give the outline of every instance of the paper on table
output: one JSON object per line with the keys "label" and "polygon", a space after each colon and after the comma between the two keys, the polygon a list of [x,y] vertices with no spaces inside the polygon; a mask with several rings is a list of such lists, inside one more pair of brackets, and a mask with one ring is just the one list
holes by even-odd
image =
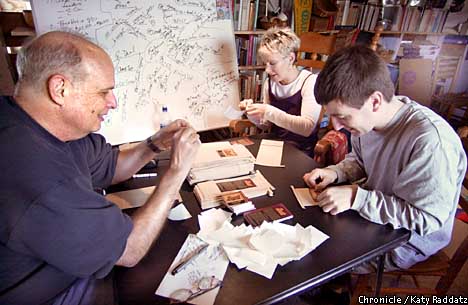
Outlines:
{"label": "paper on table", "polygon": [[260,165],[276,167],[284,167],[284,165],[281,165],[282,156],[283,148],[283,141],[278,141],[262,139],[260,147],[256,159],[256,164]]}
{"label": "paper on table", "polygon": [[177,207],[172,208],[168,216],[168,219],[175,221],[183,220],[188,219],[192,217],[190,213],[182,202],[176,206]]}
{"label": "paper on table", "polygon": [[[202,245],[206,243],[193,234],[189,234],[155,293],[155,294],[169,298],[172,293],[179,289],[188,289],[195,291],[199,280],[204,277],[209,277],[213,276],[220,280],[223,280],[229,262],[223,251],[219,246],[209,245],[207,249],[190,261],[187,266],[175,275],[172,275],[171,272],[176,265],[180,262],[182,258],[186,257],[198,249]],[[220,288],[219,287],[188,301],[189,304],[210,305],[214,304],[218,292]]]}
{"label": "paper on table", "polygon": [[[106,195],[106,199],[113,202],[122,209],[132,208],[141,206],[145,204],[149,197],[154,191],[156,187],[154,185],[149,187],[135,189],[119,192],[117,192]],[[177,197],[173,200],[177,200],[178,202],[182,202],[182,198],[178,192]]]}
{"label": "paper on table", "polygon": [[314,206],[318,205],[318,202],[313,199],[310,193],[309,188],[295,188],[295,187],[291,185],[290,187],[294,194],[300,206],[304,209],[309,206]]}

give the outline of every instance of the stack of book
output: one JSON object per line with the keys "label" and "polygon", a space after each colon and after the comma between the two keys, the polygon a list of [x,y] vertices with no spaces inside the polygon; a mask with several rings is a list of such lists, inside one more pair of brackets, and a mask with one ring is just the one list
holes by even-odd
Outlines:
{"label": "stack of book", "polygon": [[244,175],[251,173],[254,171],[255,158],[245,146],[238,144],[231,144],[228,142],[216,142],[212,143],[203,143],[200,149],[189,173],[187,180],[191,185],[203,181],[221,179]]}
{"label": "stack of book", "polygon": [[259,226],[265,221],[268,222],[281,222],[293,218],[293,215],[282,202],[274,205],[260,208],[246,213],[244,214],[244,218],[247,223],[254,227]]}
{"label": "stack of book", "polygon": [[242,191],[242,194],[249,199],[265,195],[270,193],[275,189],[258,170],[256,173],[240,177],[220,180],[216,181],[209,181],[198,183],[194,188],[194,194],[200,203],[202,210],[219,206],[223,204],[222,196],[237,191]]}
{"label": "stack of book", "polygon": [[220,200],[223,206],[227,207],[229,210],[237,215],[239,215],[247,211],[253,210],[255,209],[255,205],[244,195],[242,191],[237,191],[229,193],[224,193],[220,196]]}

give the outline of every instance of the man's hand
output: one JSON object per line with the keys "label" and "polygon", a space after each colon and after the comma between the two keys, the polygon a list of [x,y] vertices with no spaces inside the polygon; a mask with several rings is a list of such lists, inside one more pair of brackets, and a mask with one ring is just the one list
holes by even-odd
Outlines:
{"label": "man's hand", "polygon": [[267,111],[268,106],[272,107],[271,106],[266,104],[259,104],[255,103],[247,106],[246,110],[246,114],[253,119],[260,122],[264,121],[265,112]]}
{"label": "man's hand", "polygon": [[173,139],[174,134],[178,131],[183,128],[190,127],[190,124],[184,120],[179,119],[172,122],[168,125],[157,132],[151,137],[154,144],[161,150],[167,150],[172,147]]}
{"label": "man's hand", "polygon": [[199,136],[196,132],[192,127],[185,127],[178,130],[174,135],[172,139],[172,149],[171,158],[170,169],[175,170],[179,174],[186,176],[188,173],[196,156],[201,143],[199,139]]}
{"label": "man's hand", "polygon": [[319,194],[317,198],[318,204],[324,212],[334,215],[338,214],[342,212],[350,209],[357,193],[358,185],[346,185],[342,186],[330,187],[326,189]]}
{"label": "man's hand", "polygon": [[337,173],[330,169],[325,168],[321,169],[315,169],[310,172],[311,173],[306,173],[303,177],[304,180],[309,187],[315,190],[320,191],[332,183],[337,179]]}

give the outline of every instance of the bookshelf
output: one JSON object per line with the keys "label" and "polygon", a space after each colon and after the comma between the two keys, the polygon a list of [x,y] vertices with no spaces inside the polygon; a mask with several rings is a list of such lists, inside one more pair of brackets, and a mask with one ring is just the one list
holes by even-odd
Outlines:
{"label": "bookshelf", "polygon": [[235,36],[237,55],[238,58],[239,80],[240,95],[241,99],[251,99],[255,101],[261,100],[261,90],[265,77],[265,66],[258,60],[257,55],[258,44],[265,30],[252,30],[248,31],[234,31]]}
{"label": "bookshelf", "polygon": [[238,59],[239,70],[261,70],[265,68],[265,66],[261,64],[257,57],[258,44],[262,36],[265,32],[265,30],[257,30],[255,31],[234,31],[235,38],[237,55]]}
{"label": "bookshelf", "polygon": [[[451,4],[455,0],[424,2],[414,6],[407,3],[403,5],[399,4],[382,4],[382,1],[372,0],[338,0],[337,3],[338,10],[334,22],[334,29],[355,27],[363,31],[371,31],[379,24],[385,28],[383,34],[395,32],[433,34],[450,31],[445,26],[446,22],[456,15],[450,11]],[[464,33],[458,33],[463,35]]]}

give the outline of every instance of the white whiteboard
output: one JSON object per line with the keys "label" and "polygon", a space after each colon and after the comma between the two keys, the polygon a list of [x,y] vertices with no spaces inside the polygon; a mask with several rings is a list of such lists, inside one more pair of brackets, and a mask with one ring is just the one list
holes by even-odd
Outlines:
{"label": "white whiteboard", "polygon": [[180,118],[187,119],[198,131],[228,126],[228,120],[223,114],[229,105],[234,106],[239,103],[238,75],[236,53],[232,23],[229,11],[229,0],[160,0],[156,1],[142,0],[32,0],[32,7],[36,29],[39,34],[54,30],[67,30],[82,33],[107,51],[113,60],[116,73],[116,84],[114,92],[117,96],[118,106],[116,110],[110,111],[100,131],[110,143],[116,144],[144,139],[159,129],[159,115],[162,104],[167,105],[173,119]]}

